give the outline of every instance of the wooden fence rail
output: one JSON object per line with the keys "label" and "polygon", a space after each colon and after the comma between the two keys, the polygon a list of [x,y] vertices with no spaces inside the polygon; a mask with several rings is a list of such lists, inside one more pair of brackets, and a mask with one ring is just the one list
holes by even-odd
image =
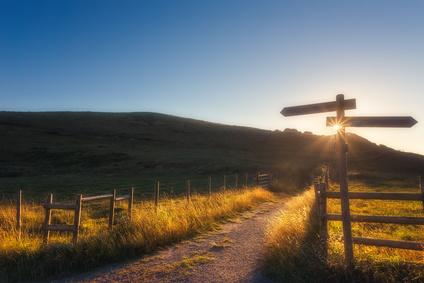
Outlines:
{"label": "wooden fence rail", "polygon": [[[109,228],[112,229],[115,224],[115,214],[116,202],[128,200],[128,217],[131,221],[134,201],[134,189],[132,186],[126,195],[118,196],[116,190],[113,190],[111,194],[106,194],[90,196],[84,196],[81,194],[77,196],[74,202],[61,203],[53,201],[53,194],[49,194],[47,200],[41,204],[44,210],[43,235],[43,241],[45,244],[49,244],[50,233],[51,231],[60,232],[72,232],[72,241],[75,245],[78,240],[81,223],[81,219],[83,204],[84,203],[94,202],[104,200],[110,200],[108,220]],[[53,210],[66,210],[74,212],[73,224],[51,224]],[[22,190],[19,190],[16,198],[16,228],[19,238],[21,237],[22,225],[22,203],[23,195]],[[267,187],[271,186],[272,175],[268,173],[258,173],[256,177],[256,185]],[[154,187],[154,204],[157,210],[159,204],[160,192],[160,182],[157,180]],[[187,179],[186,198],[189,203],[191,200],[191,181]],[[208,192],[210,198],[212,194],[212,177],[208,176]],[[227,175],[224,175],[223,185],[224,191],[227,187]],[[248,174],[245,174],[245,181],[244,186],[245,188],[249,187],[248,178]],[[239,174],[235,175],[235,187],[238,187],[239,183]]]}
{"label": "wooden fence rail", "polygon": [[[320,233],[325,245],[328,245],[328,221],[343,221],[342,215],[338,214],[327,214],[327,199],[340,199],[340,192],[332,192],[328,191],[328,171],[325,178],[320,178],[321,181],[325,179],[325,182],[314,183],[320,227]],[[423,201],[423,210],[424,208],[424,192],[422,178],[419,177],[421,193],[392,193],[370,192],[348,192],[348,199],[377,200],[419,201]],[[424,217],[383,216],[377,215],[350,215],[350,222],[373,223],[393,224],[406,225],[424,225]],[[377,239],[357,237],[352,238],[354,244],[377,246],[403,249],[420,250],[424,250],[424,243],[420,242]]]}
{"label": "wooden fence rail", "polygon": [[[128,195],[117,197],[116,190],[113,190],[112,194],[99,195],[95,196],[89,196],[83,197],[83,194],[78,195],[74,203],[53,203],[53,194],[50,194],[47,200],[43,205],[45,212],[45,216],[43,228],[44,231],[43,236],[43,240],[45,244],[49,244],[49,236],[51,231],[62,232],[72,232],[73,235],[72,240],[75,245],[78,240],[79,232],[81,223],[82,205],[85,202],[92,202],[101,200],[110,199],[110,205],[108,221],[110,230],[115,223],[115,212],[116,202],[126,200],[128,200],[128,216],[130,220],[132,217],[132,212],[134,193],[134,189],[130,187]],[[70,210],[74,212],[74,219],[73,224],[51,224],[52,210]]]}
{"label": "wooden fence rail", "polygon": [[268,188],[272,185],[272,174],[268,173],[267,173],[258,172],[256,178],[257,185],[260,186]]}

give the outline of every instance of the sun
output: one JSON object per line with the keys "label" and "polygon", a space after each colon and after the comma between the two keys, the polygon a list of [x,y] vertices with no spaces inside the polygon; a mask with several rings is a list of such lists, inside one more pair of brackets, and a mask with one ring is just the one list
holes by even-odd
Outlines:
{"label": "sun", "polygon": [[335,124],[332,126],[335,131],[338,131],[343,127],[339,124]]}

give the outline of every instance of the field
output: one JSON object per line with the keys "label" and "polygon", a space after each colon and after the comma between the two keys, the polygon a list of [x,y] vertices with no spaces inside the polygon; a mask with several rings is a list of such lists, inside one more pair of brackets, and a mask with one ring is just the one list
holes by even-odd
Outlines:
{"label": "field", "polygon": [[[216,228],[219,222],[235,215],[240,212],[250,209],[263,202],[275,200],[273,194],[263,189],[257,188],[251,188],[243,190],[228,190],[224,192],[214,193],[210,199],[208,196],[196,195],[192,197],[192,201],[189,205],[184,198],[174,198],[162,199],[156,212],[152,201],[146,201],[135,203],[132,222],[126,218],[126,207],[120,207],[119,211],[118,224],[111,230],[107,230],[107,203],[83,208],[81,236],[77,246],[70,245],[70,236],[62,234],[51,234],[51,245],[46,246],[42,244],[41,232],[43,217],[43,211],[40,206],[30,203],[25,204],[23,212],[24,230],[20,241],[15,229],[14,207],[3,203],[0,215],[0,277],[2,281],[7,282],[41,278],[78,270],[85,270],[109,262],[113,262],[149,253],[160,247],[177,242],[202,232]],[[52,223],[58,223],[71,222],[72,216],[68,213],[53,212]]]}
{"label": "field", "polygon": [[[282,281],[287,280],[294,282],[304,282],[349,281],[353,279],[362,282],[419,282],[424,276],[424,256],[422,251],[415,251],[354,245],[355,267],[353,274],[349,274],[343,266],[343,251],[341,222],[329,222],[329,237],[328,258],[324,258],[323,246],[319,239],[317,218],[315,214],[315,200],[313,191],[309,190],[291,201],[289,208],[270,224],[267,240],[267,258],[266,269],[268,273]],[[396,225],[390,224],[352,223],[352,235],[385,239],[419,241],[424,242],[423,226],[416,225]],[[424,216],[423,206],[421,202],[350,200],[352,214],[412,216]],[[411,182],[402,183],[393,181],[371,182],[373,186],[362,182],[351,182],[350,187],[352,191],[386,191],[418,192],[418,189],[410,186]],[[340,213],[340,200],[328,200],[328,213]],[[332,189],[338,188],[333,184]]]}

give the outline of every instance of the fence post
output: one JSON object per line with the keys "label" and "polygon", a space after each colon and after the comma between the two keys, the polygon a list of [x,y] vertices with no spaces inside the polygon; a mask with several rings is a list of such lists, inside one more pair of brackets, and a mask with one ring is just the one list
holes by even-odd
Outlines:
{"label": "fence post", "polygon": [[321,234],[321,238],[323,242],[324,246],[324,258],[327,258],[328,244],[328,236],[327,205],[327,197],[326,195],[327,187],[326,183],[320,183],[319,186],[320,212],[320,218]]}
{"label": "fence post", "polygon": [[327,166],[326,169],[325,173],[324,180],[326,186],[326,190],[329,190],[329,177],[330,179],[329,174],[329,166]]}
{"label": "fence post", "polygon": [[208,185],[209,193],[209,197],[211,197],[212,193],[212,183],[211,176],[209,176],[209,180],[207,181],[209,181]]}
{"label": "fence post", "polygon": [[191,199],[191,184],[190,180],[187,180],[186,196],[187,202],[189,203]]}
{"label": "fence post", "polygon": [[160,183],[158,179],[156,182],[156,183],[154,195],[154,200],[156,211],[157,209],[159,200],[160,190]]}
{"label": "fence post", "polygon": [[[48,227],[51,223],[51,211],[50,206],[46,206],[44,207],[45,211],[44,229],[44,233],[43,238],[44,244],[48,244],[49,240],[49,233],[50,235],[49,227]],[[53,200],[53,195],[54,194],[50,193],[46,201],[46,204],[52,204]]]}
{"label": "fence post", "polygon": [[223,182],[223,190],[226,190],[226,175],[224,175]]}
{"label": "fence post", "polygon": [[116,195],[116,189],[114,189],[112,193],[112,196],[110,200],[109,223],[109,228],[111,229],[114,224],[115,213]]}
{"label": "fence post", "polygon": [[[320,207],[320,203],[319,188],[319,184],[315,182],[314,183],[314,188],[315,196],[316,208],[318,219],[320,219],[321,215]],[[319,223],[321,223],[320,221]]]}
{"label": "fence post", "polygon": [[424,209],[424,185],[422,176],[419,176],[419,184],[421,191],[422,195],[422,199],[423,211]]}
{"label": "fence post", "polygon": [[[345,263],[349,270],[352,271],[354,262],[353,244],[351,224],[349,201],[348,179],[347,172],[347,160],[348,148],[346,142],[346,137],[345,128],[343,125],[337,132],[336,150],[337,154],[337,161],[339,177],[340,195],[342,223],[344,246]],[[336,96],[337,110],[337,121],[341,121],[345,118],[344,98],[344,94],[339,94]]]}
{"label": "fence post", "polygon": [[248,186],[248,173],[246,173],[245,176],[245,188],[249,187]]}
{"label": "fence post", "polygon": [[78,240],[80,224],[81,222],[82,204],[82,194],[81,194],[77,196],[75,210],[74,218],[74,222],[73,239],[73,243],[76,244]]}
{"label": "fence post", "polygon": [[128,207],[128,214],[129,220],[132,220],[132,214],[134,198],[134,187],[131,187],[129,190]]}
{"label": "fence post", "polygon": [[18,234],[18,239],[20,239],[21,238],[22,222],[21,216],[22,212],[22,190],[19,190],[17,195],[16,212],[16,227]]}
{"label": "fence post", "polygon": [[235,187],[237,190],[238,186],[238,174],[236,174],[235,177]]}

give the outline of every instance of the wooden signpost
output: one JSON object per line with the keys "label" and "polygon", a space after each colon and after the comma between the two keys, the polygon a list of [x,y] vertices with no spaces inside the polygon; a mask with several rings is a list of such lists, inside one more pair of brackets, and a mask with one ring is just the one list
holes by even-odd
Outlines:
{"label": "wooden signpost", "polygon": [[351,228],[351,221],[349,203],[348,183],[347,176],[347,148],[345,130],[346,127],[411,127],[418,122],[411,117],[345,117],[345,110],[349,110],[356,109],[356,99],[351,99],[345,100],[343,94],[337,94],[335,102],[330,102],[298,106],[285,108],[280,112],[284,116],[290,116],[311,114],[336,111],[336,117],[327,117],[327,126],[339,125],[338,129],[336,143],[339,177],[340,193],[342,215],[345,261],[347,266],[352,267],[353,263],[353,244]]}

